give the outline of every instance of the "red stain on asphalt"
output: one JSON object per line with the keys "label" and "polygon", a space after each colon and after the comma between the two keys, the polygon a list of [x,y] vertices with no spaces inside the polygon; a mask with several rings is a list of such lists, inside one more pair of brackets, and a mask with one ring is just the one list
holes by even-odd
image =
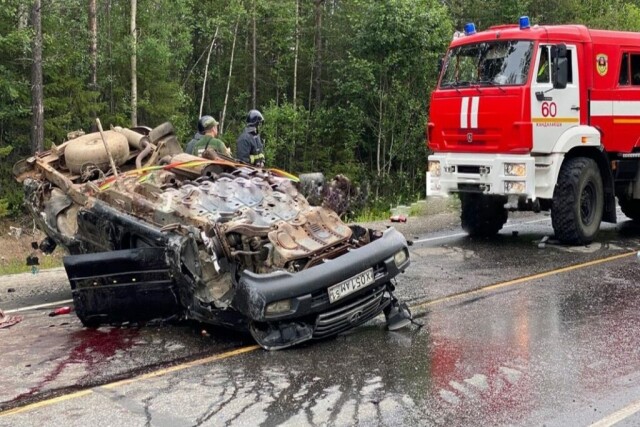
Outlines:
{"label": "red stain on asphalt", "polygon": [[85,365],[87,372],[87,376],[91,376],[94,372],[99,371],[102,364],[111,358],[120,350],[126,350],[134,346],[134,338],[139,335],[138,329],[128,329],[114,328],[107,331],[103,331],[91,329],[83,329],[72,334],[71,342],[78,342],[71,350],[66,358],[58,362],[51,372],[45,376],[43,380],[28,391],[12,399],[9,404],[34,395],[39,392],[48,384],[58,378],[69,365],[80,364]]}

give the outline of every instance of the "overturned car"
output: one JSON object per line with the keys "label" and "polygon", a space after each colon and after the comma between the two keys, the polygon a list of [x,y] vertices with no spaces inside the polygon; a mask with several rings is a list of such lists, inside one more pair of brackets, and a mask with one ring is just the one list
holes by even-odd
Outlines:
{"label": "overturned car", "polygon": [[342,333],[384,313],[390,330],[404,326],[411,321],[408,309],[393,296],[396,276],[410,264],[406,239],[392,227],[382,232],[343,223],[335,212],[322,206],[311,206],[297,188],[294,177],[280,170],[256,168],[207,151],[204,158],[183,153],[169,122],[155,128],[114,128],[102,133],[71,135],[69,141],[16,164],[12,172],[25,189],[25,203],[39,227],[48,236],[39,245],[46,254],[60,244],[70,252],[63,260],[72,290],[76,313],[85,326],[157,319],[194,319],[206,323],[247,330],[264,349],[281,349],[312,339],[319,339]]}

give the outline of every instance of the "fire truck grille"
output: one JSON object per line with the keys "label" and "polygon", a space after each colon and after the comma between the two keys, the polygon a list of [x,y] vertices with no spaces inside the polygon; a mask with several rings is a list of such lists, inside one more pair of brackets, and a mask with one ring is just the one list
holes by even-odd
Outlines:
{"label": "fire truck grille", "polygon": [[458,173],[473,174],[480,174],[480,166],[462,165],[457,166]]}

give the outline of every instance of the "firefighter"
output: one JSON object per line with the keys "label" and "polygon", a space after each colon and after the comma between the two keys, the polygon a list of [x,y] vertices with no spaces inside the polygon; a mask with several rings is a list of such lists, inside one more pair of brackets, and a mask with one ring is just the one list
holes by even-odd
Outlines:
{"label": "firefighter", "polygon": [[540,63],[539,67],[536,81],[539,83],[544,83],[549,82],[549,67],[548,52],[545,47],[541,54]]}
{"label": "firefighter", "polygon": [[254,110],[249,111],[246,121],[246,126],[243,132],[237,139],[237,150],[236,154],[238,159],[243,162],[260,167],[264,167],[265,161],[264,150],[264,146],[259,133],[259,126],[263,123],[264,119],[260,111],[254,109]]}

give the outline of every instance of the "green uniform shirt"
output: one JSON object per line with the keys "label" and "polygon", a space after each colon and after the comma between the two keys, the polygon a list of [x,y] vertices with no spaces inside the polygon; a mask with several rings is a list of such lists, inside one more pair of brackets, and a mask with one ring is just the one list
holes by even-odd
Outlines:
{"label": "green uniform shirt", "polygon": [[205,148],[214,150],[218,153],[225,155],[229,155],[226,146],[222,140],[213,137],[209,135],[205,135],[197,141],[193,149],[193,154],[199,156],[203,154]]}

